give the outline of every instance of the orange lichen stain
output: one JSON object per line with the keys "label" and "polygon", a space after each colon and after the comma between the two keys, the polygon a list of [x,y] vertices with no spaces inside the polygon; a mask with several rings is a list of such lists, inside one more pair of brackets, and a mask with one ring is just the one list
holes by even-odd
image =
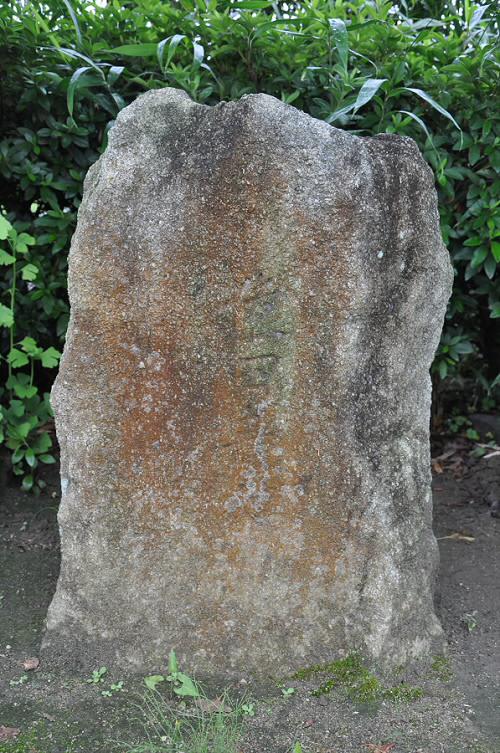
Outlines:
{"label": "orange lichen stain", "polygon": [[[349,273],[343,243],[347,217],[340,230],[319,232],[306,216],[295,210],[294,273],[301,278],[303,294],[296,306],[295,330],[284,333],[291,339],[289,358],[290,393],[285,396],[275,374],[282,352],[263,353],[264,357],[277,360],[262,367],[239,356],[250,353],[256,336],[265,337],[270,318],[259,328],[253,321],[256,305],[266,305],[267,289],[287,299],[286,276],[279,269],[274,276],[268,251],[274,220],[266,211],[287,188],[278,174],[255,177],[247,173],[248,184],[237,189],[244,167],[236,153],[220,167],[221,182],[215,179],[205,189],[205,210],[196,203],[197,222],[186,229],[175,250],[167,256],[164,274],[154,279],[142,267],[134,278],[124,259],[122,279],[109,292],[105,310],[99,310],[100,344],[93,345],[96,361],[109,378],[108,388],[114,409],[114,438],[95,451],[102,457],[108,452],[113,466],[113,515],[120,517],[122,527],[135,531],[152,549],[184,535],[172,527],[171,516],[179,509],[183,524],[195,529],[205,568],[215,566],[220,553],[213,541],[222,541],[230,587],[237,589],[239,569],[246,567],[250,538],[266,546],[272,559],[280,562],[292,582],[308,582],[320,562],[325,578],[333,579],[350,523],[348,513],[353,484],[340,437],[325,461],[322,456],[330,422],[336,421],[333,408],[324,417],[316,406],[311,417],[317,421],[316,434],[306,429],[311,396],[318,393],[326,404],[335,387],[330,365],[319,371],[312,352],[324,312],[316,301],[335,295],[330,349],[335,353],[344,318],[349,309],[349,295],[343,281]],[[133,321],[127,320],[127,292],[130,285],[135,303],[143,297],[146,302]],[[265,578],[265,563],[256,563],[255,579]],[[97,321],[88,321],[88,332],[95,332]],[[147,308],[149,285],[156,288]],[[246,222],[260,212],[259,222]],[[316,240],[313,254],[308,241]]]}

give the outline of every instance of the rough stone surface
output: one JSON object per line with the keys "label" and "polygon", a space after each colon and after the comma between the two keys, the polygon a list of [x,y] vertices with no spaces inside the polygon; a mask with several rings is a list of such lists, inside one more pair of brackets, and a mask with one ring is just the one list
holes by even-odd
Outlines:
{"label": "rough stone surface", "polygon": [[147,93],[120,113],[105,153],[89,172],[70,258],[71,323],[53,400],[62,455],[62,571],[48,617],[45,650],[152,668],[172,647],[190,671],[258,672],[277,675],[357,649],[377,662],[396,665],[435,649],[442,639],[431,599],[438,552],[431,530],[429,451],[430,365],[438,340],[453,275],[440,237],[433,177],[412,140],[388,135],[361,139],[314,119],[266,95],[255,95],[211,108],[195,104],[181,91],[165,89]]}

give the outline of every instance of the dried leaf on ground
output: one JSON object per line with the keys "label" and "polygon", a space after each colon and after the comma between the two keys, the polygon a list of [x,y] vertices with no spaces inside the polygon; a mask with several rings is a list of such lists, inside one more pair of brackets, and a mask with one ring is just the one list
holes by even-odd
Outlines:
{"label": "dried leaf on ground", "polygon": [[30,670],[34,670],[38,668],[40,664],[40,660],[34,656],[23,661],[22,665],[24,669],[28,671]]}
{"label": "dried leaf on ground", "polygon": [[455,532],[446,536],[440,537],[436,540],[443,540],[447,539],[459,541],[465,541],[469,543],[476,541],[474,537],[470,535],[459,532]]}
{"label": "dried leaf on ground", "polygon": [[11,727],[7,727],[0,724],[0,741],[4,741],[13,739],[17,737],[20,733],[20,729]]}
{"label": "dried leaf on ground", "polygon": [[395,743],[389,743],[380,745],[368,743],[366,747],[374,753],[390,753],[395,747]]}
{"label": "dried leaf on ground", "polygon": [[203,698],[194,698],[194,705],[198,708],[204,713],[216,713],[220,712],[229,713],[231,712],[231,708],[226,704],[222,698],[211,699]]}

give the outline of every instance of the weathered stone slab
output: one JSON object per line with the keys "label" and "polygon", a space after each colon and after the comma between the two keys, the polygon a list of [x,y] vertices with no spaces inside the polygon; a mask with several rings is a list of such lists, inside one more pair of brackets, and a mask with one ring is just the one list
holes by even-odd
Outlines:
{"label": "weathered stone slab", "polygon": [[167,89],[147,93],[120,113],[105,154],[89,172],[70,258],[71,323],[53,400],[62,455],[62,571],[48,619],[45,650],[83,654],[93,661],[117,661],[152,668],[172,647],[189,670],[257,671],[276,675],[356,649],[381,662],[397,664],[425,653],[442,635],[431,602],[437,555],[432,533],[428,433],[430,398],[429,367],[437,344],[453,275],[440,235],[432,175],[412,140],[389,135],[362,139],[328,126],[266,95],[255,95],[211,108],[195,104],[183,92]]}

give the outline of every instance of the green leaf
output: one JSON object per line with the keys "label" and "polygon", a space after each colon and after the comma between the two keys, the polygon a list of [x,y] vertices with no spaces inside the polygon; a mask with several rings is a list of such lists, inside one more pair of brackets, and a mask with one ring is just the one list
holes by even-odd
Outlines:
{"label": "green leaf", "polygon": [[32,448],[28,448],[25,452],[25,459],[29,467],[33,468],[36,464],[36,459],[35,454]]}
{"label": "green leaf", "polygon": [[57,366],[60,358],[61,358],[61,353],[52,346],[42,352],[41,359],[42,365],[47,368],[53,368]]}
{"label": "green leaf", "polygon": [[23,254],[27,253],[28,249],[28,246],[32,246],[36,244],[36,239],[32,236],[26,233],[22,233],[18,236],[17,236],[15,244],[16,252]]}
{"label": "green leaf", "polygon": [[362,106],[370,101],[382,85],[382,84],[388,80],[386,78],[380,79],[374,79],[370,78],[365,81],[360,90],[353,108],[355,112],[361,108]]}
{"label": "green leaf", "polygon": [[202,45],[194,41],[193,42],[193,58],[194,62],[200,64],[203,62],[204,56],[204,49]]}
{"label": "green leaf", "polygon": [[157,56],[160,67],[163,68],[163,58],[165,47],[168,43],[168,48],[165,66],[167,69],[179,44],[187,36],[180,34],[175,34],[175,35],[168,37],[160,42],[157,47]]}
{"label": "green leaf", "polygon": [[21,340],[19,344],[24,352],[25,352],[31,356],[37,357],[41,354],[42,350],[37,344],[33,337],[26,337]]}
{"label": "green leaf", "polygon": [[0,265],[5,266],[11,265],[15,263],[16,260],[14,256],[8,253],[2,249],[0,249]]}
{"label": "green leaf", "polygon": [[347,71],[348,59],[348,34],[346,26],[343,20],[339,19],[329,19],[330,27],[332,31],[332,37],[335,45],[342,65],[345,71]]}
{"label": "green leaf", "polygon": [[123,72],[125,70],[124,66],[111,66],[108,73],[107,78],[108,85],[112,85],[116,82]]}
{"label": "green leaf", "polygon": [[189,697],[196,698],[200,696],[200,693],[197,687],[193,681],[190,677],[180,672],[177,672],[176,677],[177,681],[181,683],[179,687],[174,687],[173,689],[176,694],[183,697]]}
{"label": "green leaf", "polygon": [[29,359],[27,355],[21,351],[13,347],[6,358],[13,368],[21,368],[29,363]]}
{"label": "green leaf", "polygon": [[13,390],[16,395],[20,398],[30,398],[37,394],[37,390],[36,386],[30,384],[30,379],[28,375],[20,373],[17,377],[12,375],[7,382],[7,387]]}
{"label": "green leaf", "polygon": [[9,408],[9,413],[18,418],[24,415],[25,411],[25,407],[23,403],[19,400],[11,400]]}
{"label": "green leaf", "polygon": [[0,240],[5,240],[8,236],[9,232],[12,230],[12,226],[8,220],[0,213]]}
{"label": "green leaf", "polygon": [[30,246],[36,245],[36,239],[31,235],[25,232],[21,232],[17,237],[17,239],[26,244]]}
{"label": "green leaf", "polygon": [[59,46],[54,49],[63,55],[66,55],[74,59],[82,60],[92,67],[104,80],[104,74],[102,68],[97,64],[93,60],[87,56],[77,51],[70,48],[63,47],[59,47]]}
{"label": "green leaf", "polygon": [[92,67],[88,66],[84,66],[79,68],[75,70],[71,77],[68,87],[67,92],[67,105],[68,111],[72,117],[73,114],[74,100],[75,93],[78,87],[82,82],[81,80],[84,75],[89,72],[92,71]]}
{"label": "green leaf", "polygon": [[111,50],[111,52],[121,55],[133,57],[146,57],[155,56],[157,49],[157,43],[144,43],[142,44],[134,44],[122,45]]}
{"label": "green leaf", "polygon": [[24,491],[30,491],[33,487],[34,483],[34,479],[32,474],[27,474],[29,475],[24,476],[22,483],[22,487]]}
{"label": "green leaf", "polygon": [[469,152],[469,164],[472,166],[477,163],[481,156],[479,144],[475,143],[470,147]]}
{"label": "green leaf", "polygon": [[497,263],[500,263],[500,242],[493,241],[491,244],[491,251],[494,258]]}
{"label": "green leaf", "polygon": [[82,37],[76,13],[68,0],[63,0],[64,4],[67,8],[75,28],[76,33],[77,41],[80,46],[82,45]]}
{"label": "green leaf", "polygon": [[152,675],[144,678],[144,682],[147,688],[154,691],[157,685],[165,680],[165,677],[162,675]]}
{"label": "green leaf", "polygon": [[55,457],[50,454],[43,454],[39,456],[39,459],[42,463],[47,464],[52,464],[56,462]]}
{"label": "green leaf", "polygon": [[488,248],[482,246],[476,249],[471,260],[471,268],[475,268],[479,267],[486,258],[488,254]]}
{"label": "green leaf", "polygon": [[490,314],[490,318],[500,318],[500,302],[495,302],[490,308],[491,312]]}
{"label": "green leaf", "polygon": [[168,663],[168,670],[169,674],[176,674],[178,671],[178,665],[176,655],[174,650],[171,650],[169,654]]}
{"label": "green leaf", "polygon": [[266,0],[240,0],[240,2],[236,2],[230,6],[232,7],[230,8],[241,9],[256,10],[265,8],[272,7],[273,2]]}
{"label": "green leaf", "polygon": [[14,320],[13,315],[11,309],[0,303],[0,326],[3,326],[9,328],[13,326]]}
{"label": "green leaf", "polygon": [[455,346],[455,350],[460,354],[468,354],[474,352],[474,348],[473,344],[469,341],[465,340],[467,341],[462,341],[456,344]]}
{"label": "green leaf", "polygon": [[424,132],[431,143],[434,147],[434,144],[430,133],[425,123],[420,117],[413,113],[409,111],[403,110],[399,110],[399,112],[408,116],[417,123]]}
{"label": "green leaf", "polygon": [[483,264],[483,268],[488,278],[492,280],[495,275],[496,269],[496,262],[492,255],[488,255],[486,259]]}
{"label": "green leaf", "polygon": [[42,454],[47,452],[52,446],[52,441],[50,435],[46,432],[41,433],[43,434],[38,435],[34,442],[31,443],[31,445],[36,454]]}
{"label": "green leaf", "polygon": [[38,269],[35,264],[29,263],[22,268],[21,275],[23,280],[27,281],[31,281],[35,280],[38,274]]}
{"label": "green leaf", "polygon": [[32,427],[30,422],[26,421],[16,426],[11,428],[16,434],[19,438],[26,439],[30,432]]}
{"label": "green leaf", "polygon": [[12,464],[14,465],[20,462],[23,458],[25,453],[25,449],[23,447],[19,447],[12,453],[11,460]]}
{"label": "green leaf", "polygon": [[452,115],[440,105],[428,94],[424,91],[420,89],[416,88],[408,87],[403,87],[403,90],[411,92],[415,94],[432,106],[432,107],[445,117],[450,120],[459,131],[462,131],[459,125]]}
{"label": "green leaf", "polygon": [[326,118],[326,123],[332,123],[340,117],[347,114],[352,111],[355,105],[355,100],[340,108],[335,111]]}

